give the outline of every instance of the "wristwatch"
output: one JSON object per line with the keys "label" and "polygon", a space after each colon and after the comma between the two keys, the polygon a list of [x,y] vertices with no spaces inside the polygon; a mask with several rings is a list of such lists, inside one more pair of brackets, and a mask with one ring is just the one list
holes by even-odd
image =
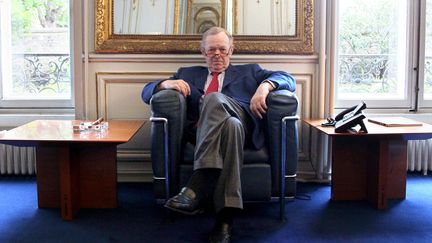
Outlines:
{"label": "wristwatch", "polygon": [[263,81],[262,80],[261,84],[265,82],[270,84],[273,88],[274,89],[278,88],[277,87],[275,83],[272,81],[267,79]]}

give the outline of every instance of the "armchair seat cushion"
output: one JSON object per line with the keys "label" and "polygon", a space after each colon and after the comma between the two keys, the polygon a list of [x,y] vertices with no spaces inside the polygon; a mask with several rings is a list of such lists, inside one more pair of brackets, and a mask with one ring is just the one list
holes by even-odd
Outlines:
{"label": "armchair seat cushion", "polygon": [[[264,147],[258,150],[247,148],[244,151],[244,164],[258,164],[258,163],[262,164],[263,162],[268,163],[269,163],[269,156],[268,151],[266,147]],[[186,144],[183,151],[183,163],[181,164],[187,164],[191,165],[193,164],[194,152],[194,147],[195,146],[190,143],[186,143]]]}

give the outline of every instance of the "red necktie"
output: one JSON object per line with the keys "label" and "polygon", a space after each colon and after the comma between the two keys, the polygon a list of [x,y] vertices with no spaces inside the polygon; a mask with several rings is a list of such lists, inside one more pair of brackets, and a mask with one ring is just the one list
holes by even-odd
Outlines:
{"label": "red necktie", "polygon": [[218,92],[219,83],[218,76],[221,73],[213,72],[210,74],[212,75],[212,79],[205,93],[205,96],[212,92]]}

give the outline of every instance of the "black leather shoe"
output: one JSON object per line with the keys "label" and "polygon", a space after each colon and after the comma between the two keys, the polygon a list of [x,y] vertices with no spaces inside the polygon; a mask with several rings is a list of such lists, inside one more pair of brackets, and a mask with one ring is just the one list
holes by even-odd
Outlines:
{"label": "black leather shoe", "polygon": [[210,232],[209,241],[211,243],[229,243],[231,239],[232,229],[232,225],[227,223],[225,223],[217,222],[211,233]]}
{"label": "black leather shoe", "polygon": [[196,194],[192,189],[185,187],[183,187],[179,194],[171,198],[165,203],[165,207],[178,212],[189,215],[194,215],[202,211],[202,210],[199,206],[200,202]]}

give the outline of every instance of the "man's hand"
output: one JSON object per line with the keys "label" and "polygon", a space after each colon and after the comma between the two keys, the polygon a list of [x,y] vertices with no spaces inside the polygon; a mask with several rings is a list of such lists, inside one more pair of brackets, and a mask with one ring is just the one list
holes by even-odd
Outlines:
{"label": "man's hand", "polygon": [[272,85],[267,82],[264,82],[260,84],[255,93],[251,99],[250,106],[250,108],[255,117],[262,119],[267,110],[266,99],[268,95],[269,92],[273,90],[273,89]]}
{"label": "man's hand", "polygon": [[177,79],[179,80],[167,80],[163,81],[157,86],[157,90],[172,89],[176,90],[183,94],[185,97],[190,95],[191,94],[191,90],[189,84],[185,81],[181,79]]}

